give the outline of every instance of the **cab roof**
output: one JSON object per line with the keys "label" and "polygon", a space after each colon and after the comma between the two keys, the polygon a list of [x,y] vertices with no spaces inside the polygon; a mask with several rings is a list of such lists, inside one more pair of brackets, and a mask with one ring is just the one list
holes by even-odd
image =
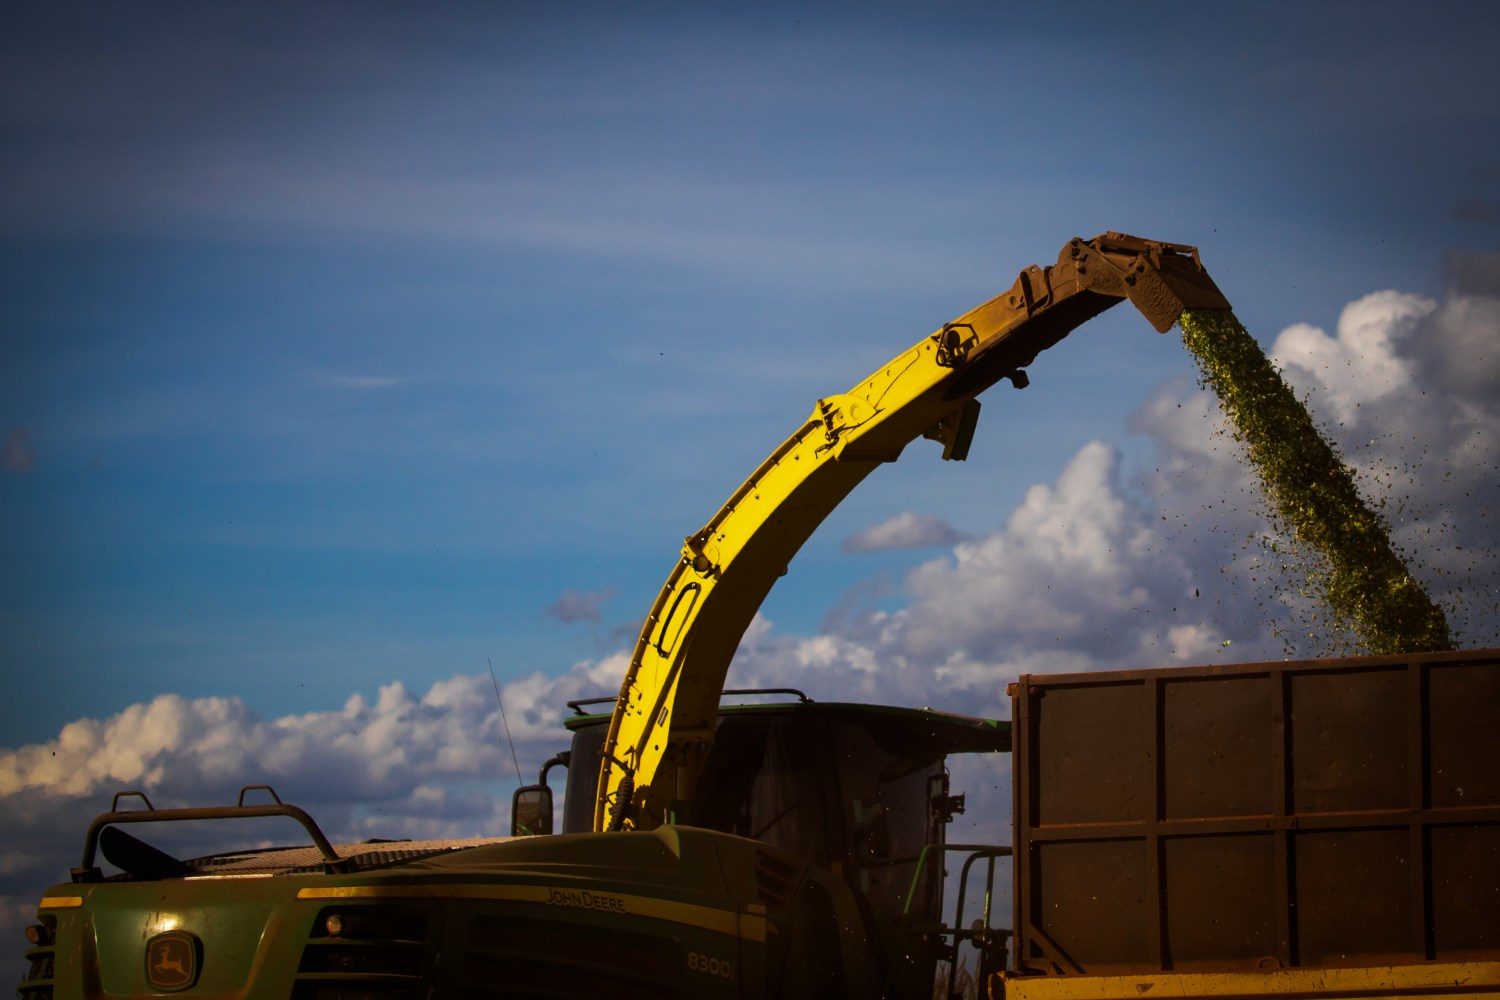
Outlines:
{"label": "cab roof", "polygon": [[[860,722],[872,728],[899,734],[904,738],[940,746],[945,753],[985,752],[1009,752],[1011,748],[1011,723],[1007,720],[992,720],[925,708],[917,709],[843,702],[816,702],[799,692],[779,689],[774,691],[726,691],[726,695],[784,693],[796,695],[798,700],[776,702],[720,704],[720,718],[765,716],[814,717]],[[614,698],[568,702],[576,713],[563,722],[570,732],[586,727],[608,723],[610,714],[585,712],[582,705],[613,704]]]}

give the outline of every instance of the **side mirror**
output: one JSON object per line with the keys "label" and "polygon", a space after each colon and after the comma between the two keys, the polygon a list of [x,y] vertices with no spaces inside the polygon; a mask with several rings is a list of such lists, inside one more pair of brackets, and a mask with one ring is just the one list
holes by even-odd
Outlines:
{"label": "side mirror", "polygon": [[551,789],[544,784],[520,787],[514,793],[512,803],[511,836],[547,835],[553,833],[553,802]]}

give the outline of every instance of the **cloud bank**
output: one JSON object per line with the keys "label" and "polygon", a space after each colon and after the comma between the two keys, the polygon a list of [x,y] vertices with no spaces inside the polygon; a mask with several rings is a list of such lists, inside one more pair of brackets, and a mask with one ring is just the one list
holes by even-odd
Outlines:
{"label": "cloud bank", "polygon": [[[932,545],[947,549],[906,573],[896,610],[853,604],[813,635],[782,634],[761,616],[748,630],[729,676],[733,686],[793,685],[817,698],[927,705],[974,714],[1005,715],[1004,688],[1017,674],[1210,661],[1234,662],[1323,650],[1303,617],[1312,613],[1286,579],[1276,539],[1267,537],[1259,497],[1207,395],[1185,380],[1164,386],[1138,410],[1131,427],[1154,445],[1152,462],[1128,468],[1115,448],[1096,440],[1079,449],[1053,483],[1036,484],[997,529],[967,537],[937,518],[907,511],[846,542],[853,552]],[[120,787],[145,787],[159,804],[228,802],[241,784],[264,781],[314,812],[336,838],[484,835],[505,831],[512,772],[488,675],[457,675],[418,695],[390,683],[372,701],[355,694],[338,710],[263,720],[237,698],[185,699],[168,693],[106,719],[77,719],[45,743],[0,752],[0,805],[9,847],[0,874],[0,922],[23,922],[40,888],[64,876],[88,818]],[[1500,456],[1500,271],[1495,255],[1454,258],[1452,290],[1440,300],[1389,290],[1350,302],[1330,331],[1307,323],[1286,328],[1274,341],[1272,355],[1358,471],[1365,494],[1384,502],[1394,534],[1468,646],[1500,645],[1500,597],[1493,487]],[[567,699],[613,694],[627,662],[623,650],[552,675],[537,673],[505,684],[503,694],[525,779],[562,741]],[[565,594],[548,612],[565,621],[599,621],[606,592]],[[1002,781],[986,797],[1004,809]]]}

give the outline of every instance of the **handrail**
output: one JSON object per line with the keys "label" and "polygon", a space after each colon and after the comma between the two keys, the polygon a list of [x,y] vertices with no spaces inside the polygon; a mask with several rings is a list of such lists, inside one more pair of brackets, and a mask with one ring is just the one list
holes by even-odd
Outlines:
{"label": "handrail", "polygon": [[576,715],[581,716],[585,716],[589,714],[582,710],[582,706],[587,705],[610,703],[614,703],[618,700],[616,696],[603,697],[584,699],[578,699],[567,701],[566,705],[573,710]]}
{"label": "handrail", "polygon": [[814,701],[800,690],[792,688],[744,688],[742,689],[726,689],[721,694],[727,696],[732,695],[736,696],[782,694],[796,695],[800,704],[808,704]]}
{"label": "handrail", "polygon": [[[903,909],[902,919],[907,929],[937,939],[937,946],[947,955],[949,962],[949,993],[952,993],[953,979],[958,963],[958,949],[966,939],[981,948],[981,970],[990,948],[997,943],[1003,948],[1007,938],[1014,934],[1010,928],[991,928],[990,923],[996,858],[1013,856],[1012,848],[994,845],[930,844],[923,847]],[[911,921],[911,913],[921,878],[935,852],[940,856],[950,851],[969,851],[970,855],[961,868],[954,921],[951,927],[943,923],[941,912],[937,924],[916,924]],[[962,926],[968,877],[973,865],[981,859],[987,860],[988,866],[983,915],[977,926],[966,928]],[[950,945],[942,940],[950,934],[953,939]],[[1003,966],[1005,956],[1002,950],[999,957]]]}
{"label": "handrail", "polygon": [[[166,822],[273,817],[286,817],[296,820],[309,835],[323,859],[325,871],[333,874],[349,870],[348,861],[340,857],[318,825],[307,812],[296,806],[281,803],[278,798],[277,803],[257,806],[231,806],[111,811],[97,816],[88,828],[81,864],[70,872],[74,883],[101,881],[102,874],[95,864],[100,834],[106,827],[128,823]],[[252,788],[268,788],[264,786],[247,786],[240,794]]]}
{"label": "handrail", "polygon": [[917,859],[917,864],[903,910],[903,919],[911,917],[911,909],[923,874],[927,867],[934,851],[944,854],[948,852],[967,851],[973,852],[973,856],[965,865],[964,872],[967,873],[968,866],[974,859],[982,856],[995,857],[1008,857],[1012,855],[1012,847],[993,845],[927,843],[923,848]]}
{"label": "handrail", "polygon": [[[799,704],[811,704],[814,700],[798,689],[790,688],[744,688],[742,689],[726,689],[721,694],[725,696],[738,696],[784,694],[797,696]],[[582,706],[617,702],[617,696],[570,700],[565,703],[578,716],[585,716],[590,713],[582,711]]]}

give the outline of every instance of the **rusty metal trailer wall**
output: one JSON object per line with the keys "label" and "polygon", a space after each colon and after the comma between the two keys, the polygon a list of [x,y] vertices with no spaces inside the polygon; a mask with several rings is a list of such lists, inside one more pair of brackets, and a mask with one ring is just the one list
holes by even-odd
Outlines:
{"label": "rusty metal trailer wall", "polygon": [[1017,971],[1059,974],[1256,969],[1478,959],[1500,957],[1500,649],[1394,657],[1027,677],[1012,687],[1015,749],[1015,963]]}

